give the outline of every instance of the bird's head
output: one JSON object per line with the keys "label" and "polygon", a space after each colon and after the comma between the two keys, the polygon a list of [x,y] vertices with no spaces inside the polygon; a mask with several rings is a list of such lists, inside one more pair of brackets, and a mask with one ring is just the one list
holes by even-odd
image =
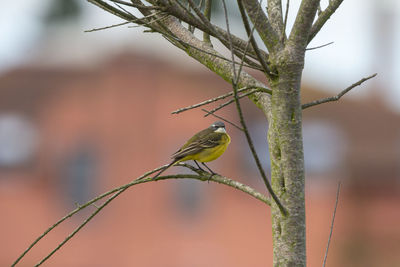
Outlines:
{"label": "bird's head", "polygon": [[226,133],[225,126],[225,124],[223,122],[219,121],[215,122],[209,127],[214,131],[212,132],[225,133]]}

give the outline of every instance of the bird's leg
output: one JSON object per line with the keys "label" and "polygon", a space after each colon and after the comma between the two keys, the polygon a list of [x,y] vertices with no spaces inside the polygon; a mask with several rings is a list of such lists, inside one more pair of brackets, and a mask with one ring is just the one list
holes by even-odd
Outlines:
{"label": "bird's leg", "polygon": [[200,166],[196,160],[193,160],[197,166],[199,170],[200,169],[202,171],[204,171],[204,169],[200,167]]}
{"label": "bird's leg", "polygon": [[211,174],[209,178],[208,177],[208,181],[215,175],[219,175],[213,171],[203,162],[201,162],[210,172]]}

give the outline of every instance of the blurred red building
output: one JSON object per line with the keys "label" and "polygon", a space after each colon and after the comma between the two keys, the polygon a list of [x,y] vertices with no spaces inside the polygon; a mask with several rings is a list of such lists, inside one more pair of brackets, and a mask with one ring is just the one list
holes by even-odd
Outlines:
{"label": "blurred red building", "polygon": [[[81,68],[61,69],[26,67],[10,71],[0,76],[0,209],[2,216],[0,223],[1,249],[0,266],[9,266],[30,243],[56,221],[73,209],[77,203],[81,204],[101,193],[128,182],[145,172],[169,161],[169,157],[192,133],[209,125],[215,118],[202,119],[204,114],[199,110],[188,111],[179,115],[170,115],[171,111],[227,92],[231,88],[221,79],[207,72],[197,72],[146,57],[123,54],[95,68],[87,69]],[[396,266],[400,264],[400,228],[399,191],[400,115],[385,108],[377,99],[349,100],[345,96],[341,101],[304,110],[304,131],[307,178],[307,248],[309,266],[321,266],[328,236],[338,179],[343,183],[328,261],[329,266]],[[244,194],[220,185],[195,181],[168,181],[135,186],[127,191],[114,201],[47,262],[44,266],[269,266],[272,261],[272,247],[269,208]],[[264,191],[261,180],[258,176],[242,135],[232,127],[227,126],[233,140],[226,153],[217,161],[209,164],[220,173]],[[42,241],[22,260],[20,266],[32,266],[48,253],[88,216],[94,207],[70,218]],[[256,108],[246,104],[245,111],[259,152],[268,168],[265,120]],[[306,102],[326,95],[306,87],[303,96]],[[233,106],[218,113],[234,121],[238,121]],[[174,168],[170,172],[187,172],[182,169]]]}

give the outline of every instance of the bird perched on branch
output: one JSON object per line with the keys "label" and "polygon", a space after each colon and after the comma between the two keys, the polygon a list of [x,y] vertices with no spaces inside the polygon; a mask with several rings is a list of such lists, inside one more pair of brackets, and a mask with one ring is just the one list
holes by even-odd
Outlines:
{"label": "bird perched on branch", "polygon": [[192,160],[196,163],[197,167],[202,170],[201,166],[196,162],[201,162],[213,175],[215,174],[205,163],[216,159],[224,153],[230,142],[230,136],[226,132],[225,125],[222,121],[217,121],[207,128],[201,131],[196,134],[191,138],[176,152],[172,156],[173,161],[156,174],[152,179],[156,178],[162,173],[170,167],[179,162],[187,161]]}

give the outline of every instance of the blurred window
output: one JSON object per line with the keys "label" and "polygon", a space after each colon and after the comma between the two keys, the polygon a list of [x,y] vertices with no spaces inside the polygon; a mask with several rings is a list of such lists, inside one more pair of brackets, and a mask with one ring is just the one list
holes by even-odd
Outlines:
{"label": "blurred window", "polygon": [[26,118],[21,115],[11,113],[9,114],[0,114],[0,168],[20,167],[28,163],[33,159],[37,146],[38,139],[37,130],[34,124],[33,124]]}
{"label": "blurred window", "polygon": [[313,174],[324,173],[338,171],[344,167],[345,150],[347,142],[345,136],[339,127],[336,125],[324,120],[315,120],[303,123],[303,136],[304,144],[305,164],[306,172]]}
{"label": "blurred window", "polygon": [[96,176],[97,174],[97,158],[94,147],[88,143],[80,143],[73,151],[66,155],[61,164],[60,186],[62,191],[63,192],[67,202],[72,205],[79,203],[82,204],[94,197]]}
{"label": "blurred window", "polygon": [[[342,168],[345,155],[346,140],[345,136],[339,127],[329,122],[321,120],[316,120],[309,122],[304,122],[303,127],[303,132],[305,164],[306,171],[311,174],[316,174],[336,171],[336,168]],[[269,174],[271,166],[267,136],[268,129],[267,122],[257,120],[247,122],[252,139],[259,158],[265,171]],[[243,151],[241,151],[243,157],[244,169],[248,172],[253,172],[254,174],[247,177],[254,177],[259,180],[257,168],[245,138],[242,138],[243,146]]]}
{"label": "blurred window", "polygon": [[[177,183],[177,187],[174,187],[175,191],[174,196],[175,200],[174,203],[178,210],[181,215],[188,219],[197,219],[200,211],[205,200],[204,198],[204,194],[203,190],[204,184],[198,181],[186,179],[180,179]],[[187,169],[186,171],[181,173],[187,173]]]}

